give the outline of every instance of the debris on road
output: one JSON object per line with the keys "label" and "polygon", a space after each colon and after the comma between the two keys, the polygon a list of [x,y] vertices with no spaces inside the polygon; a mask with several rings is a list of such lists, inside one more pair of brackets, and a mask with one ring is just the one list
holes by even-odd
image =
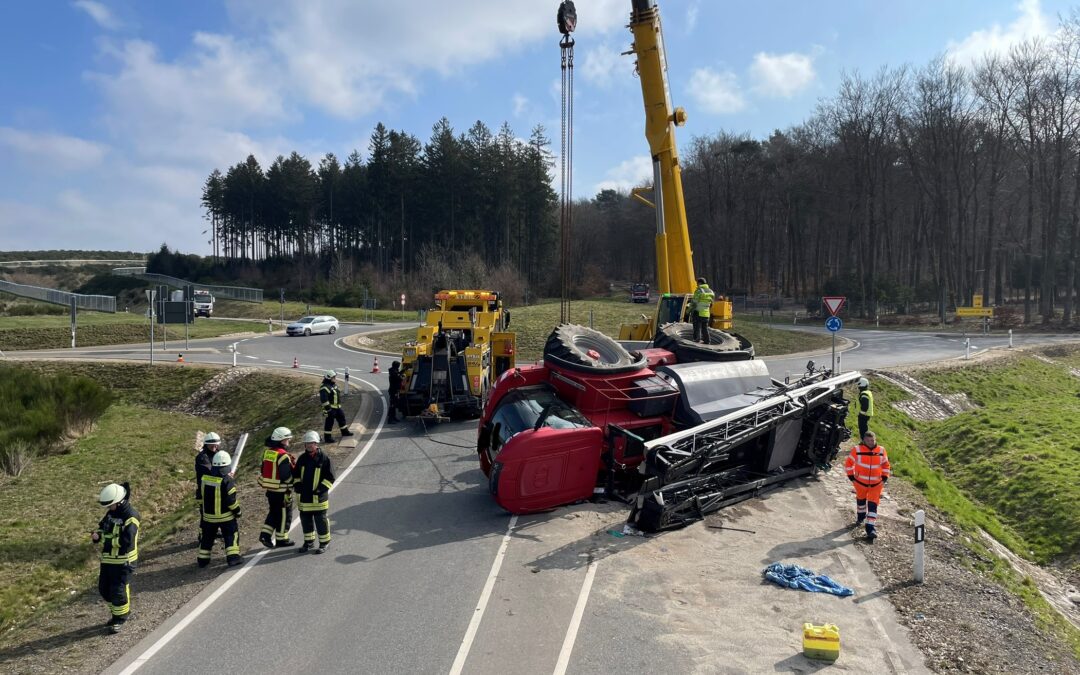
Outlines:
{"label": "debris on road", "polygon": [[817,575],[812,571],[795,564],[786,565],[780,562],[775,562],[763,569],[762,574],[766,579],[782,587],[812,592],[833,594],[842,597],[846,597],[854,594],[854,590],[838,583],[826,575]]}

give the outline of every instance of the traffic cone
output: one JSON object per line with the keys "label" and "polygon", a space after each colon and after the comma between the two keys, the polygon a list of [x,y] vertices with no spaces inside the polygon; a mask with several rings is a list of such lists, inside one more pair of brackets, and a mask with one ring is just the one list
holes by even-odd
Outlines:
{"label": "traffic cone", "polygon": [[379,373],[381,372],[379,367],[378,360],[377,356],[375,356],[372,370],[369,372],[374,373]]}
{"label": "traffic cone", "polygon": [[183,354],[179,354],[178,357],[177,361],[178,363],[182,363],[186,362],[184,360]]}
{"label": "traffic cone", "polygon": [[294,357],[292,368],[299,368],[299,366],[298,361],[296,357]]}

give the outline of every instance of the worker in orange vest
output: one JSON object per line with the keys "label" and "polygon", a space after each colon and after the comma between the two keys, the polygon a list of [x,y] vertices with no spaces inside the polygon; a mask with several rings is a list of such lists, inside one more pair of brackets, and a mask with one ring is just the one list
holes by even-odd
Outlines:
{"label": "worker in orange vest", "polygon": [[871,544],[877,536],[876,529],[877,511],[884,484],[891,475],[891,467],[885,448],[877,443],[874,431],[868,431],[863,434],[862,443],[853,447],[845,462],[845,469],[848,479],[854,483],[857,506],[857,525],[865,523],[866,535]]}

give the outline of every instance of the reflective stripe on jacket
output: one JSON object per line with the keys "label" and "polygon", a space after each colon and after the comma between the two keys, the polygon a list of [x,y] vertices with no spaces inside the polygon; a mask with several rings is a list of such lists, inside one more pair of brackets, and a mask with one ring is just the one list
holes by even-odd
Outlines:
{"label": "reflective stripe on jacket", "polygon": [[860,391],[859,397],[860,407],[859,414],[866,417],[874,417],[874,404],[873,393],[868,390]]}
{"label": "reflective stripe on jacket", "polygon": [[237,490],[231,478],[224,476],[211,474],[203,476],[201,483],[202,495],[202,521],[209,523],[216,523],[229,522],[235,519],[239,506],[237,502]]}
{"label": "reflective stripe on jacket", "polygon": [[713,291],[709,288],[707,284],[701,284],[696,289],[692,297],[692,301],[694,305],[694,310],[698,316],[705,317],[709,317],[711,312],[711,305],[715,297]]}
{"label": "reflective stripe on jacket", "polygon": [[319,391],[321,404],[324,410],[337,409],[341,407],[340,402],[340,391],[336,385],[325,379]]}
{"label": "reflective stripe on jacket", "polygon": [[138,559],[138,538],[140,525],[139,514],[126,502],[115,511],[108,512],[100,522],[98,528],[102,542],[101,564],[125,565],[134,565]]}
{"label": "reflective stripe on jacket", "polygon": [[287,492],[292,483],[292,472],[293,462],[291,458],[283,447],[267,447],[264,452],[260,477],[258,482],[261,487],[269,492]]}
{"label": "reflective stripe on jacket", "polygon": [[329,457],[319,448],[313,456],[306,452],[300,455],[296,463],[296,470],[294,474],[294,489],[299,497],[299,511],[322,511],[328,509],[328,493],[335,480]]}
{"label": "reflective stripe on jacket", "polygon": [[872,487],[880,484],[883,480],[891,475],[891,467],[885,448],[878,444],[872,449],[862,444],[853,447],[845,461],[845,470],[848,477],[865,486]]}

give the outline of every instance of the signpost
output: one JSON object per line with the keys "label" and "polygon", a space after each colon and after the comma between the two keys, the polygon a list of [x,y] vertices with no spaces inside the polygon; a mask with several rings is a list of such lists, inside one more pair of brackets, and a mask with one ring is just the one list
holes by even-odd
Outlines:
{"label": "signpost", "polygon": [[284,327],[284,312],[285,292],[285,288],[280,288],[280,294],[279,298],[280,306],[280,317],[281,323]]}
{"label": "signpost", "polygon": [[406,297],[405,292],[400,295],[401,306],[401,310],[402,318],[404,318],[404,312]]}
{"label": "signpost", "polygon": [[77,303],[76,297],[72,296],[70,300],[70,319],[71,341],[71,347],[73,350],[76,346],[76,325]]}
{"label": "signpost", "polygon": [[837,315],[846,302],[846,296],[826,296],[822,298],[824,304],[830,315],[830,317],[826,320],[825,325],[832,335],[832,359],[831,363],[833,373],[837,373],[836,334],[842,327],[842,321]]}
{"label": "signpost", "polygon": [[154,328],[156,291],[148,288],[145,292],[148,304],[147,316],[150,324],[150,364],[153,365],[154,361],[154,356],[153,356],[155,336],[154,335]]}

